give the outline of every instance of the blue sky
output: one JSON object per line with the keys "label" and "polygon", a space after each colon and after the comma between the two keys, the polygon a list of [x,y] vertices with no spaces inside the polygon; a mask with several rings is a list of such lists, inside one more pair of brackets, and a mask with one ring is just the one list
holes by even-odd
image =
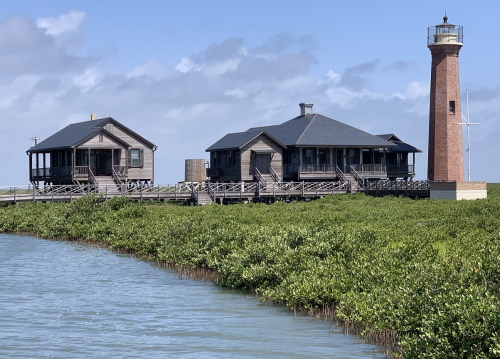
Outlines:
{"label": "blue sky", "polygon": [[469,89],[471,122],[482,123],[471,127],[471,179],[500,183],[500,168],[497,154],[500,150],[500,82],[498,38],[500,33],[500,2],[492,1],[347,1],[140,1],[29,1],[3,2],[0,23],[0,154],[2,159],[0,186],[25,185],[28,181],[28,158],[24,152],[31,146],[30,138],[36,136],[42,140],[70,123],[88,120],[92,111],[98,118],[111,116],[157,144],[155,183],[172,184],[183,180],[185,158],[209,158],[204,150],[226,133],[243,131],[251,127],[281,123],[297,115],[300,101],[314,102],[314,111],[374,134],[392,133],[423,151],[416,159],[417,179],[426,178],[430,65],[430,53],[426,46],[427,27],[441,23],[446,8],[450,23],[464,25],[464,46],[460,54],[462,111],[465,115],[465,88]]}

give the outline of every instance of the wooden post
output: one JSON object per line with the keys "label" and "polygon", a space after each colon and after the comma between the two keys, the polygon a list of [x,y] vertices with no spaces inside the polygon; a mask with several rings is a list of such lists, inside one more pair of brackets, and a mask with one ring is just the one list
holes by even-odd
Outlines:
{"label": "wooden post", "polygon": [[334,170],[333,169],[333,148],[330,148],[330,171]]}
{"label": "wooden post", "polygon": [[44,151],[43,156],[43,165],[44,171],[43,169],[44,174],[44,178],[45,178],[47,174],[46,169],[46,154]]}
{"label": "wooden post", "polygon": [[72,180],[74,175],[76,163],[76,148],[73,148],[72,151],[72,172],[71,170],[72,176]]}
{"label": "wooden post", "polygon": [[30,151],[29,160],[29,177],[31,183],[32,177],[32,154]]}
{"label": "wooden post", "polygon": [[39,154],[37,151],[36,156],[36,176],[39,176]]}
{"label": "wooden post", "polygon": [[416,173],[415,158],[415,152],[413,152],[413,175],[417,174]]}

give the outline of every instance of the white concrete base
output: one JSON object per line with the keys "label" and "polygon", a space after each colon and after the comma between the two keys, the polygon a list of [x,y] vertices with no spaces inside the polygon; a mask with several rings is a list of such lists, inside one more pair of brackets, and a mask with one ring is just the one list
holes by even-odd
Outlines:
{"label": "white concrete base", "polygon": [[431,182],[430,187],[430,199],[466,200],[482,199],[487,198],[486,182]]}
{"label": "white concrete base", "polygon": [[473,190],[469,191],[465,190],[449,191],[440,191],[436,190],[436,191],[430,190],[430,199],[440,199],[463,200],[469,200],[487,198],[487,190]]}

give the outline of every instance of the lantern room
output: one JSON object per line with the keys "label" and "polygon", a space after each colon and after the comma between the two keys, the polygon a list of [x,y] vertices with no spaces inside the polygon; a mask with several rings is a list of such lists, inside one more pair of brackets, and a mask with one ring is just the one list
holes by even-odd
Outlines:
{"label": "lantern room", "polygon": [[443,19],[443,23],[439,25],[428,27],[428,46],[440,45],[445,44],[453,44],[462,45],[463,41],[463,27],[459,25],[455,25],[448,23],[448,17],[444,15]]}

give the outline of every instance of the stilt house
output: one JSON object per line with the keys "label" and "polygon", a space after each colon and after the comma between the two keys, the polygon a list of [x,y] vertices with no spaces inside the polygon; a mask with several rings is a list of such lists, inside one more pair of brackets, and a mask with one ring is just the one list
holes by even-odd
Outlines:
{"label": "stilt house", "polygon": [[65,184],[133,184],[139,186],[152,184],[154,180],[154,152],[157,147],[152,143],[111,117],[96,119],[93,113],[90,121],[71,124],[26,151],[29,157],[30,182],[37,185],[42,181],[46,184],[60,185]]}
{"label": "stilt house", "polygon": [[[210,154],[210,166],[207,170],[207,174],[211,181],[226,182],[259,180],[263,178],[276,181],[334,181],[346,175],[364,179],[411,178],[415,176],[415,153],[422,151],[403,142],[393,134],[376,136],[312,111],[312,104],[300,103],[301,115],[279,125],[251,128],[244,132],[227,134],[207,149]],[[413,155],[410,163],[409,154]]]}

